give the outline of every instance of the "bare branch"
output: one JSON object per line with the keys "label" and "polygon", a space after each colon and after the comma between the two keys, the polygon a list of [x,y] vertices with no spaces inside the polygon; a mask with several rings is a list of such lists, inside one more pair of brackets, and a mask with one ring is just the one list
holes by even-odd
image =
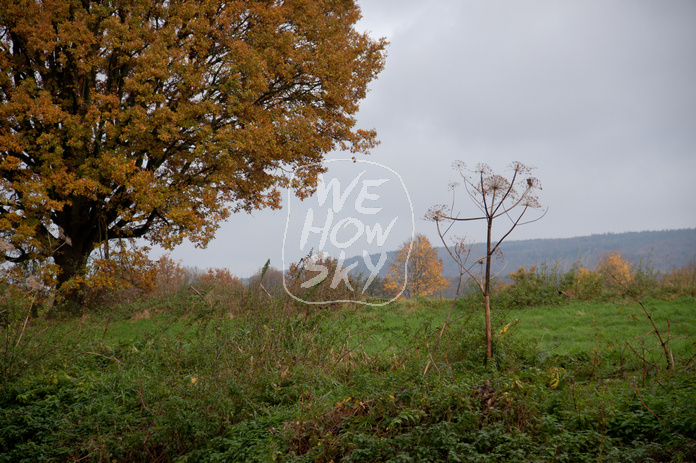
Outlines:
{"label": "bare branch", "polygon": [[445,249],[455,262],[459,265],[460,269],[467,273],[477,284],[482,292],[483,290],[483,282],[473,274],[471,270],[473,266],[480,262],[480,260],[476,262],[470,267],[466,268],[466,262],[468,259],[470,251],[466,253],[466,257],[462,259],[462,254],[463,246],[461,240],[459,244],[455,243],[455,251],[452,250],[445,239],[445,234],[443,234],[438,221],[437,224],[438,233]]}

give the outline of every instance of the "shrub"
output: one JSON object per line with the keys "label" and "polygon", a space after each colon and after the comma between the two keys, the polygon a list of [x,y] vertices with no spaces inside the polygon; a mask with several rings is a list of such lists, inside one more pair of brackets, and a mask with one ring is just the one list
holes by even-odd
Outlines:
{"label": "shrub", "polygon": [[631,265],[631,277],[627,285],[628,289],[635,295],[639,297],[659,297],[660,293],[661,280],[659,272],[655,271],[654,265],[650,257],[640,258],[638,262]]}
{"label": "shrub", "polygon": [[604,292],[604,280],[602,275],[598,273],[587,269],[583,267],[578,269],[576,279],[573,285],[573,292],[578,298],[583,300],[602,299]]}
{"label": "shrub", "polygon": [[633,275],[631,271],[632,264],[623,258],[619,253],[612,252],[607,254],[603,254],[599,259],[596,265],[596,272],[602,275],[605,287],[611,292],[617,294],[624,294],[626,289],[631,282]]}
{"label": "shrub", "polygon": [[672,297],[687,296],[696,297],[696,264],[692,263],[689,265],[680,269],[673,269],[666,273],[662,280],[662,285],[663,292]]}
{"label": "shrub", "polygon": [[544,263],[539,266],[533,266],[529,268],[521,267],[517,270],[509,274],[512,284],[496,291],[496,303],[509,308],[557,304],[572,296],[572,290],[577,278],[578,267],[574,264],[568,271],[562,271],[558,261],[550,265]]}
{"label": "shrub", "polygon": [[[357,277],[349,273],[347,277],[347,283],[343,280],[334,282],[334,276],[339,264],[339,260],[328,255],[318,255],[314,256],[310,254],[299,262],[291,264],[286,276],[286,286],[292,295],[303,301],[314,302],[344,300],[356,300],[362,288]],[[328,272],[324,276],[316,269],[324,267]],[[319,282],[315,280],[323,277]]]}

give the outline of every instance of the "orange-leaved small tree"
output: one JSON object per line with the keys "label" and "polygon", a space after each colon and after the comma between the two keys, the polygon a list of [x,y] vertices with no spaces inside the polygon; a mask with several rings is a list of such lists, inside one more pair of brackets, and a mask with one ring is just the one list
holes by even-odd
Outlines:
{"label": "orange-leaved small tree", "polygon": [[631,267],[631,263],[623,258],[622,254],[615,252],[604,253],[599,259],[596,265],[596,271],[603,276],[605,287],[613,291],[619,292],[623,292],[632,279]]}
{"label": "orange-leaved small tree", "polygon": [[[435,221],[442,241],[451,256],[463,270],[460,274],[468,274],[476,283],[484,298],[486,342],[486,359],[493,358],[490,305],[491,273],[493,256],[502,256],[500,245],[517,226],[539,220],[545,213],[535,219],[522,221],[529,210],[541,208],[536,195],[536,190],[541,188],[539,181],[529,173],[533,169],[519,162],[514,162],[509,166],[513,173],[510,179],[494,173],[487,164],[479,164],[473,171],[467,171],[464,162],[458,161],[453,166],[461,176],[467,193],[481,212],[474,216],[461,217],[455,210],[454,192],[458,184],[454,183],[450,185],[453,192],[453,198],[450,206],[439,205],[431,208],[426,215],[426,219]],[[485,254],[473,263],[468,265],[467,260],[472,250],[462,238],[454,238],[450,245],[445,238],[453,225],[461,221],[485,221],[487,234]],[[496,239],[493,234],[494,220],[505,216],[510,222],[501,235]],[[482,272],[476,275],[473,270],[479,264]]]}
{"label": "orange-leaved small tree", "polygon": [[442,276],[442,261],[437,257],[437,253],[426,236],[419,233],[413,240],[408,240],[403,243],[390,267],[384,282],[384,289],[392,294],[397,294],[403,289],[403,294],[406,298],[421,296],[429,296],[448,286],[449,281]]}

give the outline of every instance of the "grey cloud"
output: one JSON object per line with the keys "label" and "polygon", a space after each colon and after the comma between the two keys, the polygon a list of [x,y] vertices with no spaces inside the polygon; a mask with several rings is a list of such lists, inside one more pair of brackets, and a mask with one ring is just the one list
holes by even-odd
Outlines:
{"label": "grey cloud", "polygon": [[[551,208],[542,221],[519,230],[514,238],[565,237],[596,233],[696,227],[696,68],[696,2],[689,0],[648,1],[644,0],[493,0],[359,0],[364,17],[359,27],[390,39],[386,68],[362,104],[357,123],[364,128],[376,128],[382,143],[369,158],[398,170],[409,188],[418,218],[432,205],[449,201],[447,182],[455,176],[449,165],[457,158],[469,163],[488,162],[498,171],[515,159],[535,166],[543,187],[540,200]],[[181,258],[203,267],[224,259],[240,273],[255,271],[269,256],[278,266],[285,216],[281,213],[257,213],[255,219],[234,215],[219,233],[212,251],[181,251]],[[435,238],[431,223],[418,221],[417,230]],[[469,227],[460,233],[479,238],[481,232]]]}

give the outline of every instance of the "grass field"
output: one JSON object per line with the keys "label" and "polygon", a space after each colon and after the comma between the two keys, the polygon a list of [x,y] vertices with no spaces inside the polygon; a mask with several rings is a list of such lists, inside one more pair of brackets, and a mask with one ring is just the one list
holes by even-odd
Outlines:
{"label": "grass field", "polygon": [[[638,303],[627,299],[619,303],[586,301],[505,311],[493,315],[499,330],[512,321],[515,327],[510,332],[515,338],[545,351],[560,354],[591,351],[600,348],[608,350],[623,349],[626,343],[642,336],[645,342],[656,337],[647,334],[654,329]],[[364,306],[351,308],[335,314],[326,323],[331,324],[341,323],[345,330],[345,336],[360,345],[360,350],[376,353],[389,349],[408,348],[414,336],[426,334],[433,335],[446,319],[451,301],[418,300],[402,302],[382,307]],[[110,321],[102,317],[87,318],[62,327],[109,345],[131,342],[150,336],[176,337],[200,320],[192,321],[193,315],[172,318],[169,314],[146,310],[123,320]],[[693,355],[696,350],[696,303],[691,297],[672,301],[649,301],[644,304],[664,337],[670,332],[672,351],[681,356]],[[467,330],[479,331],[483,324],[482,314],[463,309],[461,305],[454,308],[451,320],[455,328],[466,326]],[[222,327],[237,327],[241,321],[230,317],[215,321]]]}
{"label": "grass field", "polygon": [[[509,324],[507,333],[517,341],[551,355],[557,354],[588,353],[600,350],[607,354],[630,350],[627,343],[637,348],[648,348],[658,357],[662,354],[652,347],[660,343],[653,332],[653,326],[638,302],[623,299],[620,303],[587,301],[503,311],[494,314],[494,327],[499,331]],[[445,321],[451,304],[447,301],[407,301],[385,307],[365,308],[350,314],[353,332],[359,332],[365,340],[360,346],[369,352],[379,352],[386,348],[406,348],[418,334],[428,333],[432,336]],[[651,301],[643,303],[664,339],[669,335],[669,347],[675,355],[685,359],[696,353],[696,304],[692,298],[683,298],[672,301]],[[451,320],[453,327],[449,333],[458,336],[463,332],[476,334],[482,332],[483,320],[482,313],[463,309],[460,304],[453,311]]]}
{"label": "grass field", "polygon": [[[619,303],[593,302],[571,303],[560,306],[536,307],[509,313],[508,317],[520,318],[518,336],[522,339],[538,345],[541,349],[559,353],[588,352],[596,349],[617,350],[624,350],[628,341],[636,345],[654,344],[657,340],[654,335],[647,335],[654,329],[640,306],[631,300]],[[683,357],[696,353],[695,347],[696,321],[696,305],[692,299],[681,299],[674,301],[653,301],[644,303],[662,336],[670,335],[670,347],[676,355]]]}
{"label": "grass field", "polygon": [[321,308],[313,312],[279,303],[255,303],[233,313],[190,296],[179,296],[178,300],[135,305],[125,309],[61,322],[17,318],[2,328],[0,395],[0,461],[477,461],[696,461],[696,337],[696,299],[644,302],[671,352],[675,365],[668,370],[666,356],[642,308],[635,302],[575,302],[494,312],[495,362],[484,363],[482,312],[464,300],[453,307],[449,324],[439,337],[452,301],[410,300],[382,307]]}

